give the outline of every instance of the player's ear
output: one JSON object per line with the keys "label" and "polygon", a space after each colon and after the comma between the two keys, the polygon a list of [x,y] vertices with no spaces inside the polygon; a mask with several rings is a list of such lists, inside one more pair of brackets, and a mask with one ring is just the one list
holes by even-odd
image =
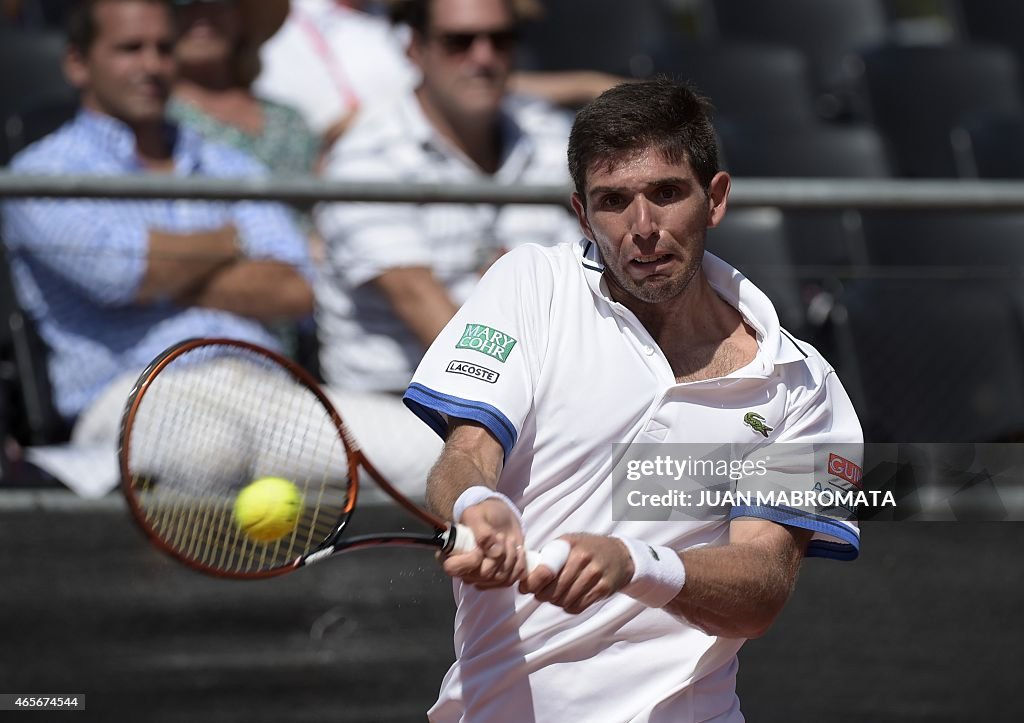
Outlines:
{"label": "player's ear", "polygon": [[571,199],[571,204],[579,223],[581,231],[586,238],[592,241],[595,241],[594,235],[587,217],[585,204],[579,193],[573,192]]}
{"label": "player's ear", "polygon": [[708,208],[708,227],[716,227],[723,219],[727,210],[728,198],[731,188],[731,178],[728,173],[721,171],[714,176],[709,185],[707,196]]}

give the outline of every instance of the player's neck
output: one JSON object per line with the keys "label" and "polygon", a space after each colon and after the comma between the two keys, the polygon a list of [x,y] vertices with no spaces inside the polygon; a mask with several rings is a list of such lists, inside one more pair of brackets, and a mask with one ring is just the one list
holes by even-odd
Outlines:
{"label": "player's neck", "polygon": [[729,337],[742,322],[742,318],[738,311],[722,299],[711,287],[703,273],[698,273],[693,280],[681,293],[669,300],[657,303],[647,303],[632,297],[621,299],[621,303],[631,310],[659,345],[663,347],[674,345],[679,339],[691,344],[700,344]]}
{"label": "player's neck", "polygon": [[744,321],[740,312],[718,296],[701,274],[684,292],[667,304],[649,305],[647,309],[641,308],[638,317],[657,343],[669,364],[678,382],[692,382],[723,377],[748,364],[755,358],[757,350],[756,334]]}

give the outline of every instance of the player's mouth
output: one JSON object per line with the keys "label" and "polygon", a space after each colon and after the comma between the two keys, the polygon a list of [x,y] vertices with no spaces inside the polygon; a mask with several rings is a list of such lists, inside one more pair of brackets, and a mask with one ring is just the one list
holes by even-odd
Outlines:
{"label": "player's mouth", "polygon": [[630,262],[630,267],[642,273],[655,273],[660,270],[674,258],[671,254],[652,254],[634,258]]}

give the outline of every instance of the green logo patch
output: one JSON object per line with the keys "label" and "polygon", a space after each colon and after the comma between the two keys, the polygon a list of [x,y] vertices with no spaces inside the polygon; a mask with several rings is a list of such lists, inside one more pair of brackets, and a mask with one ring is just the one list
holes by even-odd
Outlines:
{"label": "green logo patch", "polygon": [[474,350],[491,357],[503,363],[507,361],[509,355],[516,344],[517,340],[501,331],[479,324],[467,324],[462,336],[455,348]]}
{"label": "green logo patch", "polygon": [[770,435],[768,434],[773,431],[773,427],[767,426],[764,417],[754,412],[747,412],[743,419],[743,423],[762,435],[766,438]]}

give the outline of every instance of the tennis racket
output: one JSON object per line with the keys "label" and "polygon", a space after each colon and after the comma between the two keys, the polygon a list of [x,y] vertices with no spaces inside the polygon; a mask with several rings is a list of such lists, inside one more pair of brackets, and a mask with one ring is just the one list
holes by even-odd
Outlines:
{"label": "tennis racket", "polygon": [[[250,343],[228,339],[192,339],[168,348],[143,371],[131,392],[121,421],[119,456],[123,491],[134,518],[156,547],[203,573],[234,578],[264,578],[286,573],[343,552],[382,546],[424,547],[446,553],[471,551],[477,546],[470,528],[447,522],[410,501],[386,480],[366,457],[324,391],[305,370],[276,353]],[[287,529],[269,539],[254,535],[237,517],[236,502],[240,493],[254,482],[269,477],[285,479],[292,485],[294,510]],[[361,471],[424,528],[422,532],[405,531],[354,536],[344,534],[356,508]],[[558,539],[527,555],[529,569],[543,563],[557,573],[564,564],[570,546]]]}

